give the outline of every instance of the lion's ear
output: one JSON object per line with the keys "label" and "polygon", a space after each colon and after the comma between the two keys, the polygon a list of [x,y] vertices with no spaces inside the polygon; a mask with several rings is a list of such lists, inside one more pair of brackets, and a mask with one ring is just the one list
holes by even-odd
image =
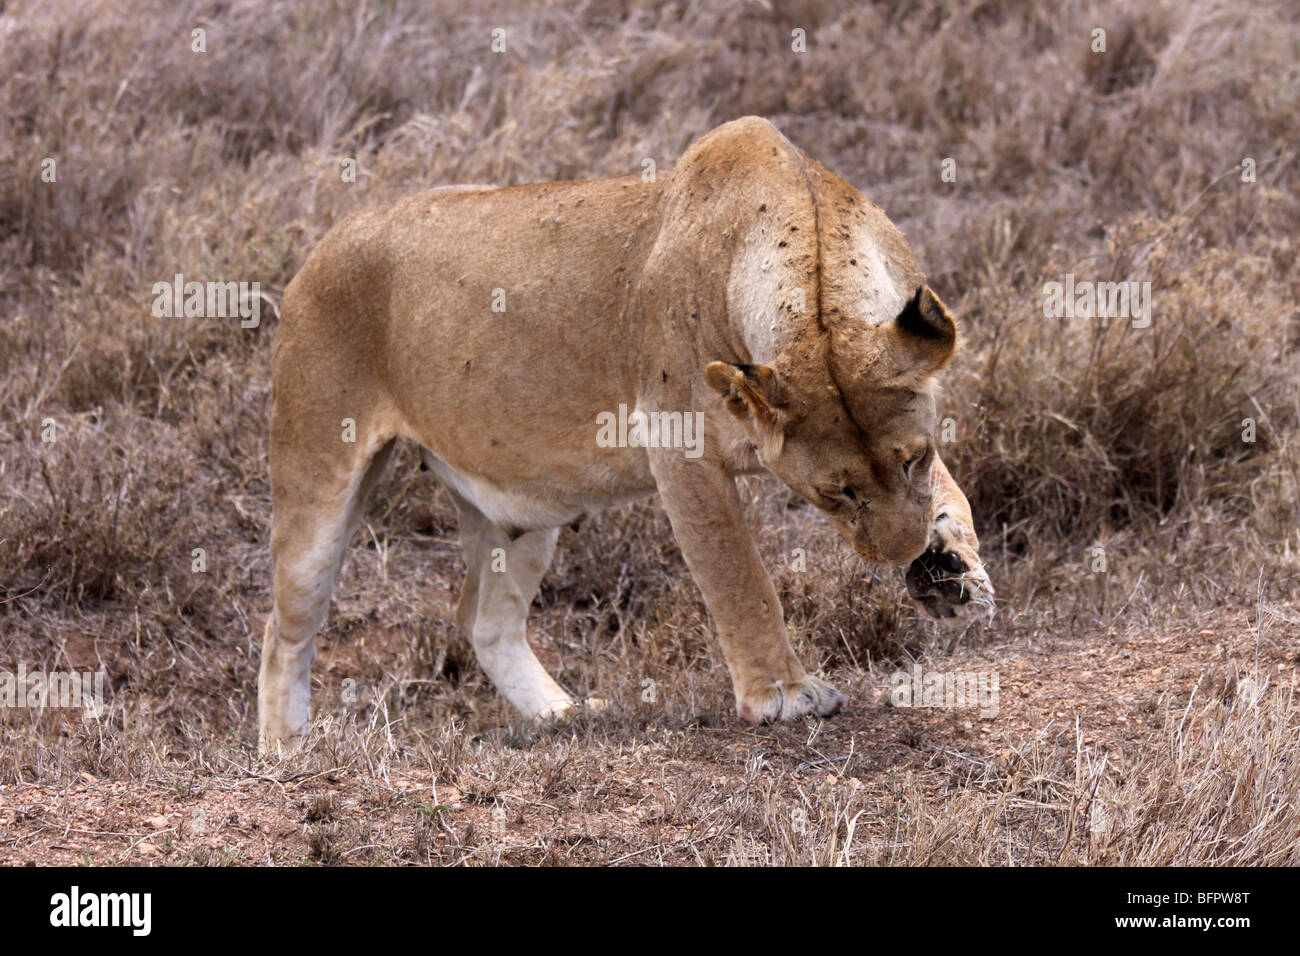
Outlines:
{"label": "lion's ear", "polygon": [[943,303],[927,285],[922,285],[905,305],[891,326],[895,340],[895,348],[901,353],[896,364],[903,369],[911,369],[918,378],[927,377],[945,368],[957,351],[957,328],[954,319]]}
{"label": "lion's ear", "polygon": [[786,403],[776,371],[769,365],[736,365],[715,361],[706,366],[706,379],[710,386],[722,395],[729,411],[742,420],[751,417],[760,425],[776,427],[778,415],[777,410]]}

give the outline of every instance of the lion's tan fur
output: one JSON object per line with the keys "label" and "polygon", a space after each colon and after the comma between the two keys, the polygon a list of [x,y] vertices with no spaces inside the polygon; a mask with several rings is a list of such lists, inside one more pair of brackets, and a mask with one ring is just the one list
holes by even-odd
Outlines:
{"label": "lion's tan fur", "polygon": [[[458,613],[486,670],[503,693],[530,717],[558,713],[574,703],[540,667],[524,640],[524,617],[553,550],[556,528],[595,510],[657,492],[717,625],[743,717],[755,720],[834,711],[843,696],[804,670],[789,648],[779,602],[745,526],[732,476],[768,468],[828,513],[864,558],[906,562],[934,543],[960,545],[972,571],[979,566],[967,502],[933,451],[931,380],[956,349],[956,325],[927,287],[909,247],[877,206],[797,150],[766,121],[748,117],[716,129],[689,149],[673,171],[647,183],[639,176],[597,181],[436,190],[348,218],[329,231],[285,292],[274,359],[271,446],[275,607],[267,626],[260,691],[262,744],[292,737],[305,726],[313,635],[324,616],[338,562],[394,440],[415,441],[458,505],[469,570]],[[620,408],[702,414],[702,455],[693,460],[670,448],[603,447],[595,441],[597,417]],[[855,510],[817,500],[833,474],[879,505]],[[895,320],[913,296],[923,335],[907,333]],[[941,533],[933,519],[943,511],[956,527]],[[342,440],[343,420],[355,422],[355,442]],[[912,459],[927,471],[903,478]]]}

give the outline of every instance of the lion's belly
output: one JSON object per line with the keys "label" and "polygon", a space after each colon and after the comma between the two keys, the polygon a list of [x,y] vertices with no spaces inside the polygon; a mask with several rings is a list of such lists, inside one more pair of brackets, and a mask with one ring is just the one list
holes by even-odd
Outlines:
{"label": "lion's belly", "polygon": [[554,473],[508,474],[503,470],[461,464],[456,467],[426,445],[422,450],[424,462],[442,483],[473,505],[489,520],[508,531],[544,530],[572,523],[590,514],[652,494],[656,490],[648,468],[636,469],[634,461],[620,462],[624,467],[611,467],[612,463],[594,460],[580,470],[575,481],[572,467],[566,469],[567,479],[559,481]]}

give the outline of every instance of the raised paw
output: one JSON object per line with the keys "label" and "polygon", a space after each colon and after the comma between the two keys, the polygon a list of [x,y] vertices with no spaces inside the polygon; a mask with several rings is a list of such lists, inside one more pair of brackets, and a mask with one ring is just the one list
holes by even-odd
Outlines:
{"label": "raised paw", "polygon": [[824,680],[809,675],[793,681],[774,681],[751,690],[738,697],[737,710],[740,717],[748,722],[756,724],[789,719],[808,714],[826,717],[838,712],[847,701],[846,696]]}
{"label": "raised paw", "polygon": [[948,515],[942,513],[935,521],[928,549],[910,565],[905,576],[908,593],[928,616],[939,620],[954,621],[981,615],[991,618],[995,610],[994,590],[973,543],[977,541],[973,532]]}

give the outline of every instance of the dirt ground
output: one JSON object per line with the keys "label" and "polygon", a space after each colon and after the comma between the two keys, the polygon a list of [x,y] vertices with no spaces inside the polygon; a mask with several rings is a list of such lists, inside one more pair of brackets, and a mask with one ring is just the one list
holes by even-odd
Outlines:
{"label": "dirt ground", "polygon": [[[1196,614],[1134,637],[1029,634],[1003,641],[988,632],[957,638],[952,654],[921,659],[922,669],[998,673],[997,717],[981,717],[977,706],[956,709],[892,706],[889,672],[839,669],[833,675],[852,703],[835,719],[756,728],[738,721],[725,698],[701,701],[698,718],[672,727],[656,721],[653,704],[633,702],[618,724],[636,723],[632,734],[606,731],[599,713],[541,732],[514,729],[499,754],[500,733],[469,740],[442,772],[395,754],[375,757],[377,765],[260,765],[247,750],[215,754],[212,762],[139,781],[101,779],[87,772],[67,784],[0,783],[0,864],[151,865],[478,863],[567,864],[764,864],[821,856],[826,863],[952,862],[941,842],[918,859],[899,820],[900,802],[942,801],[959,787],[1001,807],[1008,859],[1053,862],[1065,853],[1081,780],[1058,778],[1040,751],[1105,755],[1116,772],[1137,763],[1166,718],[1207,699],[1237,692],[1223,682],[1251,678],[1294,691],[1296,683],[1297,616],[1290,605],[1268,611],[1263,634],[1247,613],[1224,611]],[[355,634],[356,642],[385,643],[374,631]]]}

